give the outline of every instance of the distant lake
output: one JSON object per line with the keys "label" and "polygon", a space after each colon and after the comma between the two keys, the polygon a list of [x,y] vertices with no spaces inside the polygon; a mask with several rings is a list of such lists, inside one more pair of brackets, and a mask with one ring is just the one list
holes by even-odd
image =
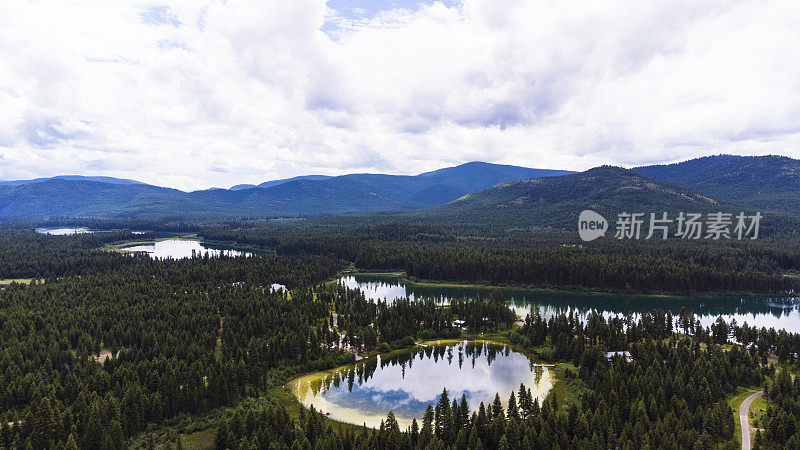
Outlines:
{"label": "distant lake", "polygon": [[[751,326],[782,329],[792,332],[800,332],[800,298],[743,297],[735,296],[666,296],[632,295],[517,289],[501,289],[508,304],[523,318],[535,308],[545,320],[558,314],[573,312],[583,319],[592,311],[597,311],[607,317],[626,314],[632,312],[634,316],[658,308],[671,311],[677,316],[683,306],[692,311],[703,326],[710,326],[720,315],[728,322],[734,317],[739,325],[746,322]],[[469,299],[481,295],[485,298],[489,296],[492,288],[424,285],[408,283],[397,277],[362,275],[356,274],[342,277],[339,281],[348,287],[361,289],[368,298],[385,299],[389,301],[402,297],[414,299],[428,298],[447,303],[453,299]]]}
{"label": "distant lake", "polygon": [[122,250],[130,252],[145,252],[153,258],[162,259],[168,258],[179,259],[192,257],[193,253],[198,256],[204,256],[207,252],[209,256],[218,256],[222,255],[231,256],[251,256],[251,253],[234,250],[215,247],[195,240],[177,239],[167,239],[153,243],[123,247]]}
{"label": "distant lake", "polygon": [[449,400],[460,400],[463,393],[466,397],[471,411],[476,411],[481,402],[488,406],[498,393],[505,407],[512,392],[517,392],[522,382],[531,390],[532,396],[542,402],[552,386],[550,370],[533,364],[529,358],[502,345],[463,341],[456,344],[434,345],[401,352],[388,357],[377,357],[331,371],[319,372],[301,377],[289,383],[289,387],[301,403],[307,407],[312,405],[332,419],[359,425],[366,423],[367,427],[378,427],[390,410],[394,412],[401,429],[405,429],[415,417],[421,426],[421,421],[428,403],[435,408],[443,389],[447,388]]}
{"label": "distant lake", "polygon": [[40,234],[55,235],[71,235],[88,233],[92,233],[93,231],[85,227],[66,227],[62,228],[37,228],[36,232]]}
{"label": "distant lake", "polygon": [[[89,233],[106,232],[114,230],[93,230],[86,227],[63,227],[59,228],[37,228],[35,231],[40,234],[55,235],[72,235]],[[131,231],[131,233],[135,235],[139,235],[146,234],[146,231]]]}

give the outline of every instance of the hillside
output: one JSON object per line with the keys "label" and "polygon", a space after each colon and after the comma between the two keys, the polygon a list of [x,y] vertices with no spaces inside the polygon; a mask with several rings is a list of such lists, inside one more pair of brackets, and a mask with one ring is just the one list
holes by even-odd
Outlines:
{"label": "hillside", "polygon": [[23,184],[18,186],[0,185],[0,220],[16,220],[71,217],[135,219],[142,218],[152,218],[199,217],[209,213],[203,205],[193,204],[182,191],[141,184],[122,184],[83,180],[52,179],[39,182]]}
{"label": "hillside", "polygon": [[267,188],[275,186],[289,182],[299,180],[313,180],[311,181],[322,180],[330,178],[330,176],[322,175],[303,175],[289,178],[274,180],[263,182],[254,187],[263,188]]}
{"label": "hillside", "polygon": [[609,166],[601,166],[584,172],[556,177],[544,177],[535,179],[504,183],[489,189],[466,195],[450,203],[412,214],[416,217],[428,220],[464,223],[476,222],[507,226],[536,226],[574,229],[579,213],[585,209],[593,209],[612,221],[619,212],[707,212],[725,210],[726,206],[711,198],[697,194],[679,186],[650,179],[626,169]]}
{"label": "hillside", "polygon": [[783,156],[744,156],[721,155],[699,158],[674,164],[645,166],[632,169],[637,173],[655,179],[681,185],[693,191],[722,201],[735,202],[763,210],[800,213],[800,160],[790,158]]}

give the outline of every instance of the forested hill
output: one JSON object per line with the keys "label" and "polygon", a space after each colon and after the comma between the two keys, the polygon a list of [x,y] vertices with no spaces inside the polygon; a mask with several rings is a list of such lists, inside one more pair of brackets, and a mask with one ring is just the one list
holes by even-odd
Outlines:
{"label": "forested hill", "polygon": [[173,218],[205,211],[205,207],[187,198],[185,193],[175,189],[162,188],[144,184],[136,184],[128,185],[89,180],[48,179],[40,182],[27,183],[20,185],[0,185],[0,220],[18,220],[68,217],[133,219],[145,217],[154,218]]}
{"label": "forested hill", "polygon": [[632,169],[637,173],[654,179],[678,184],[701,194],[723,201],[735,202],[764,210],[769,210],[796,213],[800,212],[800,160],[790,158],[783,156],[745,156],[720,155],[694,159],[674,164],[645,166]]}
{"label": "forested hill", "polygon": [[413,176],[370,174],[356,174],[325,178],[301,177],[276,184],[265,183],[257,187],[239,186],[232,190],[216,189],[188,192],[142,184],[86,178],[49,179],[0,184],[0,220],[15,220],[61,218],[142,219],[156,220],[175,219],[192,220],[225,219],[266,219],[270,218],[417,209],[444,203],[474,191],[488,188],[499,183],[548,175],[557,175],[569,172],[474,162]]}
{"label": "forested hill", "polygon": [[610,219],[620,212],[632,212],[653,213],[682,211],[702,213],[729,209],[734,211],[737,207],[693,192],[680,186],[651,179],[630,170],[611,166],[601,166],[584,172],[556,177],[549,177],[505,183],[486,190],[469,194],[445,205],[435,207],[414,215],[433,221],[461,223],[489,223],[508,227],[519,226],[539,226],[574,229],[577,218],[583,209],[592,209]]}

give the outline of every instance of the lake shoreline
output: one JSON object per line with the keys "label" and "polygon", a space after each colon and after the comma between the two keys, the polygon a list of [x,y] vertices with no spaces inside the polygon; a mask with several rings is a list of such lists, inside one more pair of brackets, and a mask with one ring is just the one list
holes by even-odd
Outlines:
{"label": "lake shoreline", "polygon": [[385,300],[390,303],[396,298],[429,299],[439,302],[473,299],[478,297],[489,298],[494,289],[499,289],[505,301],[521,319],[537,310],[545,321],[558,314],[576,313],[583,321],[589,313],[595,312],[605,315],[624,317],[629,314],[638,315],[660,309],[673,315],[676,320],[684,307],[703,327],[711,326],[719,316],[727,320],[735,319],[740,324],[746,322],[751,326],[784,329],[790,332],[800,332],[800,299],[796,297],[769,297],[726,295],[657,295],[577,291],[468,284],[420,282],[406,276],[401,272],[360,272],[351,270],[342,272],[339,279],[329,279],[328,283],[342,283],[352,289],[359,288],[366,298]]}
{"label": "lake shoreline", "polygon": [[[538,366],[547,371],[552,383],[545,398],[549,398],[558,384],[559,388],[566,380],[563,371],[558,363],[546,362],[536,351],[513,344],[508,339],[507,332],[492,334],[491,338],[485,338],[479,335],[469,334],[459,338],[428,339],[416,341],[414,345],[401,348],[382,353],[374,350],[366,353],[362,360],[328,369],[304,373],[293,376],[290,380],[283,383],[282,388],[289,393],[298,406],[308,411],[309,407],[299,398],[296,386],[303,380],[317,375],[322,376],[336,375],[349,368],[354,368],[360,364],[373,361],[379,357],[386,358],[414,352],[429,347],[481,344],[501,347],[522,355],[526,357],[532,366]],[[325,415],[326,419],[341,425],[360,427],[364,425],[335,419]],[[418,423],[421,423],[421,417],[417,417]],[[384,416],[390,412],[386,411]]]}
{"label": "lake shoreline", "polygon": [[711,291],[695,292],[668,292],[606,291],[582,288],[547,287],[519,284],[503,285],[495,285],[483,283],[477,283],[433,280],[427,279],[421,279],[407,275],[405,271],[374,271],[355,269],[340,271],[332,281],[336,281],[343,276],[369,276],[396,279],[410,285],[423,287],[458,288],[469,288],[493,290],[515,290],[536,291],[544,293],[575,293],[610,296],[622,295],[632,297],[643,297],[673,299],[689,297],[696,298],[728,296],[737,297],[757,297],[794,298],[799,297],[788,294],[768,294],[756,292]]}
{"label": "lake shoreline", "polygon": [[[214,254],[222,252],[236,253],[235,257],[240,255],[251,256],[256,254],[251,250],[245,250],[238,247],[219,244],[204,240],[196,234],[183,234],[176,236],[170,236],[145,240],[134,240],[118,242],[104,245],[100,250],[125,254],[144,253],[152,256],[153,252],[141,249],[132,250],[132,248],[147,246],[156,246],[160,243],[164,243],[180,241],[196,243],[199,248],[197,250],[201,256],[207,252]],[[179,255],[170,255],[176,259],[187,257],[190,255],[177,256]]]}

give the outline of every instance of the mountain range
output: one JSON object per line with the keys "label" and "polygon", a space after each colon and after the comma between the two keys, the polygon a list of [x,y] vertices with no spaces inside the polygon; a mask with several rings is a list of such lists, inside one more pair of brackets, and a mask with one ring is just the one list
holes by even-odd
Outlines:
{"label": "mountain range", "polygon": [[401,216],[415,220],[495,224],[499,226],[538,226],[571,227],[580,210],[590,208],[606,215],[625,210],[647,212],[677,211],[696,212],[759,210],[792,218],[800,213],[800,160],[779,156],[750,157],[718,155],[671,164],[643,166],[630,169],[602,166],[581,173],[474,162],[412,176],[377,174],[352,174],[333,177],[312,175],[269,181],[256,185],[238,185],[228,189],[211,189],[188,192],[126,180],[103,177],[63,176],[45,179],[0,182],[0,220],[36,220],[66,218],[172,220],[262,219],[344,214],[366,214],[381,211],[401,211]]}
{"label": "mountain range", "polygon": [[162,220],[255,219],[372,212],[376,211],[421,209],[448,202],[474,191],[485,189],[504,182],[570,173],[566,171],[528,168],[479,162],[473,162],[412,176],[375,174],[353,174],[334,177],[311,176],[272,181],[254,187],[238,186],[231,189],[211,189],[189,192],[115,179],[98,180],[87,177],[68,177],[6,182],[0,184],[0,220],[35,220],[61,218],[84,218]]}

